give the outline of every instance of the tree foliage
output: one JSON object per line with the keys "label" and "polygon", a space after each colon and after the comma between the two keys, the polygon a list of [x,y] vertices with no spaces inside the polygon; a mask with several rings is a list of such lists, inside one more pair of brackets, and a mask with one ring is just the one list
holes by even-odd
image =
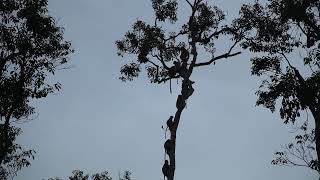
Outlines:
{"label": "tree foliage", "polygon": [[[56,21],[48,14],[47,4],[47,0],[6,0],[0,2],[0,99],[0,119],[1,123],[0,154],[0,164],[2,169],[6,169],[6,167],[13,166],[19,169],[24,166],[31,165],[27,157],[33,157],[33,150],[24,151],[20,146],[14,143],[16,136],[20,134],[21,130],[13,125],[13,122],[22,121],[29,118],[35,112],[35,108],[30,105],[31,99],[45,98],[49,94],[61,88],[60,83],[50,83],[46,80],[48,75],[54,74],[58,66],[66,63],[68,55],[73,52],[70,42],[64,40],[63,35],[63,29],[57,25]],[[17,155],[21,148],[21,153]]]}
{"label": "tree foliage", "polygon": [[162,83],[167,81],[170,79],[187,77],[191,73],[187,74],[176,73],[174,76],[170,77],[170,67],[174,66],[174,61],[182,63],[179,57],[182,48],[184,48],[190,52],[192,48],[191,43],[200,45],[212,57],[209,61],[202,63],[196,63],[194,59],[189,65],[189,69],[207,64],[211,64],[216,60],[239,54],[240,53],[232,53],[234,46],[231,47],[229,52],[219,55],[215,54],[214,42],[219,36],[228,34],[233,36],[233,40],[237,41],[240,37],[238,27],[229,27],[221,24],[225,17],[222,11],[217,6],[212,6],[205,2],[196,0],[194,4],[189,3],[192,9],[192,13],[188,21],[181,26],[176,32],[166,32],[164,26],[167,21],[172,24],[177,23],[177,11],[178,1],[152,0],[152,4],[155,12],[155,24],[149,24],[141,20],[137,20],[132,26],[132,30],[128,31],[123,39],[116,42],[118,50],[118,55],[123,56],[126,54],[135,54],[136,58],[122,67],[120,71],[122,75],[120,79],[124,81],[130,81],[137,77],[141,71],[142,68],[145,68],[151,83]]}
{"label": "tree foliage", "polygon": [[[270,0],[264,5],[256,1],[255,3],[243,5],[240,12],[240,17],[236,21],[246,27],[248,31],[241,46],[260,55],[251,59],[252,63],[252,74],[258,76],[263,76],[265,77],[257,93],[258,96],[257,105],[262,105],[274,112],[276,109],[276,103],[279,102],[279,112],[285,123],[292,122],[293,124],[305,109],[310,110],[315,120],[316,125],[315,132],[317,152],[319,158],[320,154],[320,84],[319,48],[320,30],[319,12],[320,8],[319,1],[315,0]],[[304,56],[299,60],[304,63],[304,67],[297,67],[293,53],[299,51]]]}

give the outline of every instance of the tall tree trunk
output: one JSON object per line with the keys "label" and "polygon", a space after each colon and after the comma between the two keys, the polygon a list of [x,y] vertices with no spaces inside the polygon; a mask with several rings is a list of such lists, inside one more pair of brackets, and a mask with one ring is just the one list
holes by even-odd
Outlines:
{"label": "tall tree trunk", "polygon": [[[176,166],[175,154],[176,146],[176,136],[182,112],[186,105],[186,101],[192,94],[194,90],[193,91],[192,84],[193,82],[188,79],[190,78],[184,78],[184,79],[182,83],[182,88],[181,93],[177,98],[176,104],[177,110],[175,114],[174,118],[172,122],[167,122],[168,127],[170,131],[170,139],[166,141],[164,146],[166,154],[168,154],[169,158],[169,165],[167,169],[166,169],[164,173],[167,177],[168,180],[173,180],[174,178],[174,174]],[[166,146],[166,144],[169,140],[170,144]],[[168,121],[171,121],[170,117]]]}

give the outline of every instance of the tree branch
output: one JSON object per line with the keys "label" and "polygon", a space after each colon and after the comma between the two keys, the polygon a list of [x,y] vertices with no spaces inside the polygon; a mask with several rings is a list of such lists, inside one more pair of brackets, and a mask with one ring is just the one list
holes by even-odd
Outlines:
{"label": "tree branch", "polygon": [[170,38],[164,39],[165,42],[169,40],[174,39],[181,35],[183,35],[187,33],[186,31],[182,31],[182,29],[179,33],[173,36],[168,37]]}
{"label": "tree branch", "polygon": [[162,52],[160,49],[160,56],[156,55],[152,55],[152,56],[157,58],[161,63],[163,67],[167,70],[169,70],[169,68],[165,63],[162,56]]}
{"label": "tree branch", "polygon": [[212,38],[212,37],[220,35],[220,34],[228,31],[232,32],[231,28],[227,27],[226,28],[222,28],[221,30],[213,32],[212,34],[207,37],[208,38],[198,40],[197,42],[204,42]]}
{"label": "tree branch", "polygon": [[180,78],[180,75],[177,75],[171,78],[172,77],[170,77],[162,79],[157,81],[158,84],[164,83],[169,80],[173,79],[177,79]]}
{"label": "tree branch", "polygon": [[236,41],[231,47],[227,53],[223,54],[213,58],[210,60],[206,62],[200,63],[195,64],[194,67],[204,66],[209,65],[214,62],[220,59],[232,57],[238,55],[242,53],[240,51],[235,53],[231,53],[231,52],[235,46],[239,41]]}
{"label": "tree branch", "polygon": [[191,1],[187,0],[186,1],[189,5],[192,9],[193,7],[193,5],[189,2]]}

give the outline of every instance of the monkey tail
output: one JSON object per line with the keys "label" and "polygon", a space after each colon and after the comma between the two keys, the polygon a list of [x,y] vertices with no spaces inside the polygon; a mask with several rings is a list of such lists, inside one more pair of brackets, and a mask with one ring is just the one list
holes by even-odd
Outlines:
{"label": "monkey tail", "polygon": [[[164,162],[166,159],[166,148],[164,151]],[[168,127],[166,127],[165,132],[165,139],[166,141],[166,136]]]}
{"label": "monkey tail", "polygon": [[170,94],[172,94],[172,93],[171,80],[170,78]]}
{"label": "monkey tail", "polygon": [[166,138],[168,127],[166,127],[165,132],[165,140]]}

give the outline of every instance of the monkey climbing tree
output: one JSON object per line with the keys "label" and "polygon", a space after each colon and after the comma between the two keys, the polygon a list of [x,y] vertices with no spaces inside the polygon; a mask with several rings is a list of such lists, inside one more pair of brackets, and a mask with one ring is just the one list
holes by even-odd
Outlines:
{"label": "monkey climbing tree", "polygon": [[[123,39],[117,41],[118,55],[123,57],[125,53],[137,55],[137,59],[122,66],[120,71],[122,76],[119,78],[124,81],[131,81],[138,76],[142,68],[145,68],[151,83],[163,84],[169,81],[171,90],[171,80],[178,79],[182,80],[181,91],[176,100],[176,113],[167,120],[167,127],[170,132],[170,138],[164,144],[164,146],[167,157],[162,168],[163,175],[169,180],[173,180],[176,164],[175,154],[176,152],[176,136],[182,112],[186,106],[186,102],[194,92],[193,84],[195,83],[191,78],[194,68],[212,65],[218,60],[240,55],[239,51],[235,52],[235,46],[239,43],[245,32],[235,20],[231,25],[223,24],[225,16],[221,10],[217,7],[209,4],[204,0],[197,0],[191,1],[189,0],[179,1],[181,7],[188,6],[191,13],[187,15],[186,22],[179,27],[176,32],[166,32],[163,27],[178,24],[177,12],[178,6],[177,0],[152,0],[152,7],[155,13],[155,18],[153,22],[149,23],[139,20],[134,23],[131,30],[126,33]],[[223,54],[217,54],[214,45],[219,38],[224,38],[223,40],[230,43],[228,49]],[[202,60],[198,54],[201,50],[201,58],[209,56],[209,58]]]}

